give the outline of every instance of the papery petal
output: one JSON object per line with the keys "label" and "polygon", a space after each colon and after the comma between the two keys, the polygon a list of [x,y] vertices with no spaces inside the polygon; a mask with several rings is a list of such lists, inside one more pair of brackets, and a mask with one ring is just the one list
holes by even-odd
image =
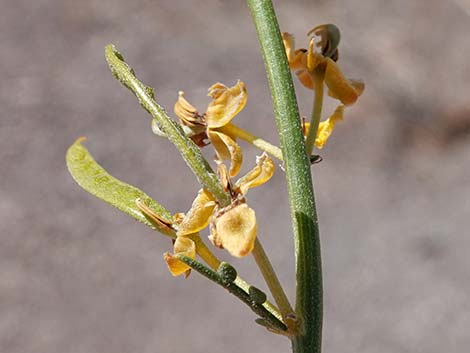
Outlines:
{"label": "papery petal", "polygon": [[196,254],[196,247],[194,242],[190,238],[179,236],[176,240],[174,244],[174,255],[173,255],[169,253],[164,253],[164,259],[166,262],[169,270],[173,276],[178,276],[187,273],[188,270],[190,270],[190,267],[176,258],[175,255],[179,254],[187,256],[195,260]]}
{"label": "papery petal", "polygon": [[354,104],[364,89],[364,84],[359,81],[350,81],[346,79],[336,63],[332,60],[326,57],[327,63],[325,74],[325,82],[329,90],[329,94],[330,96],[339,100],[345,105],[350,105]]}
{"label": "papery petal", "polygon": [[208,136],[212,143],[217,153],[218,157],[221,161],[230,160],[231,163],[229,173],[231,177],[237,175],[240,170],[243,158],[242,151],[238,144],[231,138],[227,135],[219,131],[208,129]]}
{"label": "papery petal", "polygon": [[187,101],[184,97],[184,92],[179,90],[178,95],[178,99],[174,106],[174,111],[184,125],[192,126],[203,125],[200,121],[200,116],[196,108]]}
{"label": "papery petal", "polygon": [[275,169],[274,163],[270,157],[264,152],[261,156],[257,157],[256,161],[257,165],[249,172],[246,175],[239,179],[235,185],[239,190],[240,194],[245,195],[249,189],[261,185],[265,183],[273,176]]}
{"label": "papery petal", "polygon": [[299,69],[304,68],[302,61],[302,57],[306,51],[305,49],[301,49],[295,50],[295,42],[294,37],[291,33],[283,32],[282,37],[286,52],[287,60],[288,58],[289,67],[294,70],[295,69]]}
{"label": "papery petal", "polygon": [[316,148],[322,149],[326,143],[333,130],[335,125],[338,121],[343,120],[344,105],[339,105],[336,109],[332,115],[326,120],[322,122],[320,122],[315,142]]}
{"label": "papery petal", "polygon": [[238,81],[236,85],[230,88],[218,83],[209,88],[209,95],[214,99],[208,106],[206,113],[206,123],[209,128],[215,128],[223,126],[230,122],[236,114],[237,114],[242,110],[246,103],[247,99],[247,94],[245,85],[242,81]]}
{"label": "papery petal", "polygon": [[224,191],[227,192],[231,192],[232,187],[231,186],[231,182],[228,171],[226,165],[221,162],[218,162],[217,167],[217,171],[219,179]]}
{"label": "papery petal", "polygon": [[358,79],[348,79],[349,83],[354,87],[359,96],[363,93],[365,88],[365,84],[362,80]]}
{"label": "papery petal", "polygon": [[217,246],[226,249],[232,256],[239,257],[243,257],[249,254],[253,249],[257,233],[257,226],[255,212],[247,205],[245,203],[238,205],[224,213],[215,220],[210,239]]}
{"label": "papery petal", "polygon": [[187,212],[182,221],[179,225],[177,235],[181,236],[190,234],[195,233],[203,229],[208,225],[215,206],[214,197],[207,190],[201,189],[193,202],[191,209]]}
{"label": "papery petal", "polygon": [[307,88],[314,90],[314,83],[312,75],[310,74],[308,70],[304,69],[296,72],[296,74],[300,82]]}

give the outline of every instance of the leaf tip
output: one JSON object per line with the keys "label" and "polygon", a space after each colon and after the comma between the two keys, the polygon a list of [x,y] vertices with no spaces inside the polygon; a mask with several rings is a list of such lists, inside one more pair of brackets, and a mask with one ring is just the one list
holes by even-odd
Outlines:
{"label": "leaf tip", "polygon": [[78,138],[77,138],[75,142],[73,143],[76,144],[80,144],[88,139],[87,138],[86,136],[82,136]]}

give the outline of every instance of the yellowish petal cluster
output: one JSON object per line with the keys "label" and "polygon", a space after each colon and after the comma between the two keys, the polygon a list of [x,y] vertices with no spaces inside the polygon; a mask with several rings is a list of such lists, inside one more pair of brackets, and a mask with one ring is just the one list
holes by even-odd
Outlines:
{"label": "yellowish petal cluster", "polygon": [[240,148],[233,137],[223,132],[221,128],[229,124],[234,117],[243,109],[247,101],[247,93],[245,84],[239,80],[234,86],[228,87],[220,83],[217,83],[211,86],[208,91],[208,96],[212,98],[204,114],[200,114],[195,107],[184,98],[184,93],[180,91],[179,96],[174,108],[175,113],[179,118],[182,124],[189,127],[194,131],[193,135],[189,134],[195,143],[202,147],[205,145],[204,139],[209,139],[216,151],[218,161],[230,161],[230,166],[229,173],[231,177],[235,176],[239,173],[243,159],[242,152]]}
{"label": "yellowish petal cluster", "polygon": [[[255,212],[247,205],[244,197],[247,193],[249,189],[259,186],[267,182],[273,176],[275,168],[273,161],[265,152],[262,156],[257,157],[256,166],[232,186],[230,182],[225,183],[230,189],[230,191],[233,196],[233,201],[231,205],[216,212],[211,223],[211,234],[210,239],[215,246],[226,249],[232,256],[239,257],[244,257],[252,251],[257,234],[257,226]],[[226,174],[224,166],[220,164],[219,171],[222,180]]]}
{"label": "yellowish petal cluster", "polygon": [[[239,173],[243,159],[242,150],[233,137],[223,129],[245,107],[247,100],[247,94],[245,84],[239,80],[234,86],[228,87],[218,82],[209,88],[208,96],[212,98],[205,113],[201,114],[184,96],[184,92],[180,91],[174,107],[174,111],[188,135],[201,147],[206,145],[205,140],[209,140],[216,151],[219,177],[225,191],[231,195],[232,200],[231,204],[222,208],[207,189],[201,189],[194,200],[190,209],[186,214],[175,214],[173,224],[169,225],[176,230],[176,240],[173,247],[173,254],[166,253],[164,257],[170,271],[175,276],[183,274],[188,275],[190,268],[184,263],[178,260],[178,255],[184,255],[194,259],[196,254],[196,246],[191,237],[210,225],[210,240],[217,247],[226,249],[232,256],[239,257],[246,256],[253,250],[257,234],[257,224],[255,211],[246,204],[245,196],[250,188],[256,187],[265,183],[273,176],[275,168],[273,161],[265,154],[257,158],[255,167],[233,184],[230,179]],[[230,161],[229,168],[222,162]]]}
{"label": "yellowish petal cluster", "polygon": [[[336,123],[344,118],[343,117],[345,107],[354,104],[363,92],[365,87],[361,80],[347,79],[342,72],[336,62],[338,59],[338,46],[340,39],[340,31],[335,25],[329,24],[318,26],[309,31],[308,35],[315,35],[321,38],[317,44],[313,36],[309,43],[308,49],[295,49],[295,42],[294,38],[291,34],[284,32],[282,36],[290,68],[296,70],[296,74],[300,82],[306,87],[315,91],[315,85],[321,83],[325,83],[328,89],[328,95],[333,98],[339,100],[341,103],[330,117],[326,120],[319,123],[315,144],[316,148],[323,148],[332,132]],[[309,128],[309,124],[304,124],[304,133],[306,134]],[[314,49],[319,48],[319,51]]]}
{"label": "yellowish petal cluster", "polygon": [[[228,207],[219,208],[212,195],[205,189],[200,190],[190,209],[182,219],[178,226],[177,239],[183,238],[200,231],[210,225],[210,240],[217,247],[226,249],[232,256],[243,257],[249,254],[253,249],[257,234],[257,225],[255,211],[248,206],[244,197],[249,189],[266,183],[274,174],[274,162],[264,153],[263,155],[257,158],[257,165],[243,177],[238,180],[233,186],[228,177],[225,165],[219,163],[219,173],[221,180],[232,196],[232,202]],[[171,272],[182,274],[185,265],[181,263],[175,267],[178,260],[171,257],[172,264],[177,270]],[[178,250],[174,249],[175,255]]]}
{"label": "yellowish petal cluster", "polygon": [[353,105],[364,90],[364,84],[358,80],[351,80],[346,78],[336,63],[338,52],[336,47],[339,42],[339,37],[335,40],[330,40],[327,35],[337,26],[331,25],[322,25],[314,28],[309,33],[314,33],[321,36],[321,40],[318,44],[321,48],[321,52],[315,51],[315,38],[310,39],[308,50],[304,49],[295,49],[295,44],[294,37],[290,34],[286,32],[282,34],[288,60],[291,69],[296,70],[296,74],[303,85],[311,90],[315,89],[313,76],[321,71],[325,78],[325,83],[329,90],[329,95],[334,98],[340,100],[343,105]]}

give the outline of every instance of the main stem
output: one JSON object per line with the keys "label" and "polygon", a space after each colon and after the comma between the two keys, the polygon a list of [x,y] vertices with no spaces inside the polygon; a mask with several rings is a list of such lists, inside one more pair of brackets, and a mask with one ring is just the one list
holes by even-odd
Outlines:
{"label": "main stem", "polygon": [[292,338],[292,348],[295,353],[321,353],[322,325],[322,286],[321,259],[319,233],[309,161],[306,153],[304,141],[302,134],[298,108],[291,76],[273,5],[271,0],[247,0],[256,28],[260,43],[271,92],[285,165],[294,237],[296,264],[296,313],[303,326],[302,334]]}

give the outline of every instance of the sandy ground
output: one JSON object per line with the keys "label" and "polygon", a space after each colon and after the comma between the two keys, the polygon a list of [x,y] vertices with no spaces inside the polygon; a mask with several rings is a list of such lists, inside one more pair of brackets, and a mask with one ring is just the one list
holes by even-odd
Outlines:
{"label": "sandy ground", "polygon": [[[289,352],[287,339],[271,335],[254,323],[254,314],[232,297],[194,273],[188,280],[171,278],[161,256],[172,247],[170,241],[82,191],[69,176],[64,163],[65,150],[78,136],[87,135],[87,146],[99,162],[114,175],[145,190],[172,211],[187,211],[199,187],[171,144],[151,134],[150,120],[132,95],[111,76],[102,55],[106,43],[115,43],[143,81],[155,88],[159,102],[170,111],[179,90],[185,90],[187,98],[200,107],[207,105],[206,89],[216,81],[232,84],[238,79],[246,81],[250,102],[235,122],[277,144],[277,139],[262,60],[249,14],[243,1],[0,0],[0,269],[0,353],[238,352]],[[343,29],[339,63],[348,76],[364,79],[367,90],[357,105],[350,109],[322,153],[324,161],[313,168],[320,219],[324,267],[325,303],[324,351],[343,353],[440,352],[457,353],[467,351],[470,344],[469,256],[470,238],[470,134],[470,60],[470,3],[466,0],[445,1],[428,0],[276,1],[281,28],[295,34],[300,45],[307,42],[306,32],[315,24],[333,22]],[[249,201],[258,214],[260,236],[291,299],[294,295],[294,261],[284,176],[280,169],[268,186],[250,192]],[[219,250],[217,254],[231,261],[243,276],[265,289],[251,258],[235,261]],[[309,115],[312,94],[297,85],[301,113]],[[258,152],[244,143],[246,171]],[[333,101],[324,106],[327,113],[334,109]]]}

